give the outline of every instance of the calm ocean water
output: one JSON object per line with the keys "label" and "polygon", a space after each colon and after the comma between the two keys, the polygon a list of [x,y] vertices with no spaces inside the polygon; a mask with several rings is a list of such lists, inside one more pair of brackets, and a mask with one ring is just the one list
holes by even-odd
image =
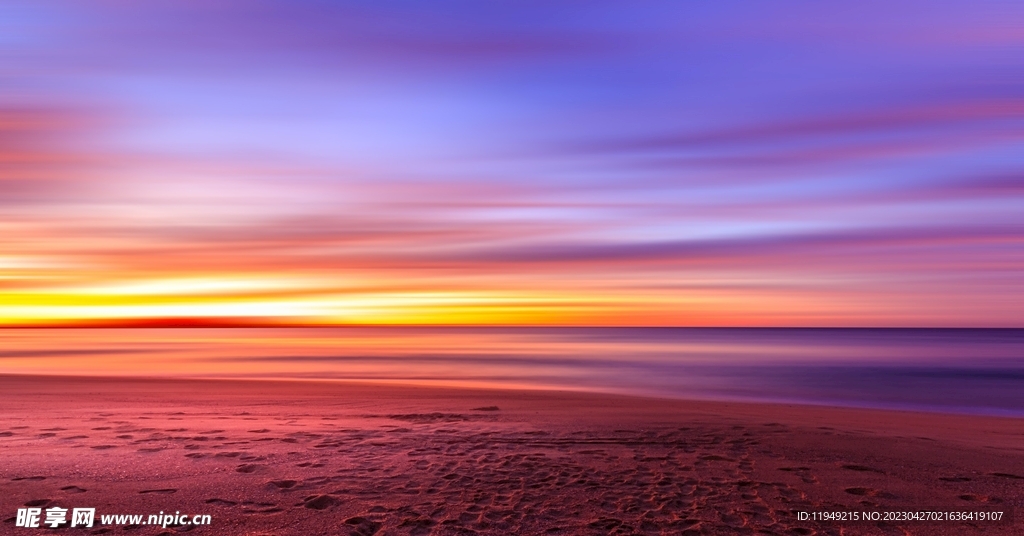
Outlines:
{"label": "calm ocean water", "polygon": [[0,373],[20,373],[210,377],[391,380],[450,385],[573,389],[683,398],[787,402],[982,414],[1024,416],[1024,330],[857,329],[529,328],[387,328],[153,329],[0,329]]}

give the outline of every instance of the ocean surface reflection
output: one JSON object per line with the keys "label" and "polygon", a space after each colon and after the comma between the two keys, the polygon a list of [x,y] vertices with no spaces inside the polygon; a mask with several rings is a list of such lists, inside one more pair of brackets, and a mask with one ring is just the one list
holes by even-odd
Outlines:
{"label": "ocean surface reflection", "polygon": [[683,398],[767,401],[1024,416],[1024,330],[862,329],[544,328],[322,327],[314,328],[145,329],[0,329],[0,372],[84,375],[382,380],[449,385],[571,389]]}

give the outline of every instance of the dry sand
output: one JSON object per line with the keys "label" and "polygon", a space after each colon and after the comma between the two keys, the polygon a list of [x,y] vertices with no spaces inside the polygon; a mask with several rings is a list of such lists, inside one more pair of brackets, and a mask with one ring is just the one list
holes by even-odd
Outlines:
{"label": "dry sand", "polygon": [[[799,521],[796,512],[926,509],[1019,511],[1024,501],[1024,421],[1012,419],[807,407],[660,400],[564,392],[469,390],[352,383],[201,381],[0,376],[0,533],[135,534],[863,534],[1022,534],[1022,519],[999,523],[846,523]],[[95,507],[98,514],[155,514],[161,511],[212,515],[212,526],[27,529],[15,527],[15,511],[25,506]]]}

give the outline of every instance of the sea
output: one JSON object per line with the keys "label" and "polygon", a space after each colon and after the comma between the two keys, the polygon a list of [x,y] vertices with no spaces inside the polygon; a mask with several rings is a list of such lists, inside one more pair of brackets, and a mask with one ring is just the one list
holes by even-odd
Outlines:
{"label": "sea", "polygon": [[669,398],[783,403],[1024,417],[1024,329],[847,329],[560,327],[270,327],[266,328],[100,328],[0,329],[0,374],[135,376],[159,378],[224,378],[379,381],[448,386],[589,391]]}

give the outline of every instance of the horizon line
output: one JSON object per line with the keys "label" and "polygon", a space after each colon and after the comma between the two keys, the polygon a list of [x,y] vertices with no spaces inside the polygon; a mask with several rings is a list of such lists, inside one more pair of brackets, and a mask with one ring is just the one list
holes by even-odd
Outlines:
{"label": "horizon line", "polygon": [[396,323],[290,322],[228,318],[152,318],[148,319],[78,320],[28,323],[0,323],[0,330],[21,329],[227,329],[260,328],[451,328],[455,329],[476,328],[551,328],[664,329],[817,329],[821,330],[836,329],[864,329],[879,330],[883,329],[946,330],[1024,330],[1024,326],[959,326],[937,325],[772,325],[768,324],[750,325],[657,325],[601,324],[488,323]]}

